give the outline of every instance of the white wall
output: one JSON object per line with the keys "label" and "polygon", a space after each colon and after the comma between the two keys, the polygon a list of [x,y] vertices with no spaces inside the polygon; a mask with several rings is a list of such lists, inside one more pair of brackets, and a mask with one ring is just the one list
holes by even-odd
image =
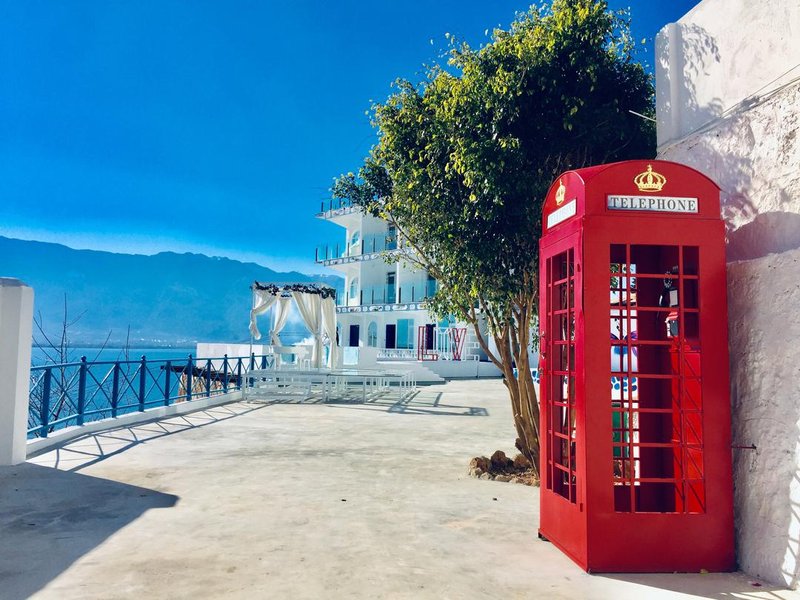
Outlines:
{"label": "white wall", "polygon": [[427,277],[427,271],[419,266],[404,260],[399,262],[398,269],[398,292],[402,303],[415,302],[420,302],[425,296]]}
{"label": "white wall", "polygon": [[800,289],[798,285],[800,249],[756,259],[731,263],[728,271],[731,344],[731,375],[734,445],[756,445],[756,450],[734,449],[734,469],[738,559],[742,570],[777,582],[797,586],[800,567],[797,556],[800,549],[800,381],[800,312]]}
{"label": "white wall", "polygon": [[29,402],[33,305],[33,289],[16,279],[0,277],[0,465],[14,465],[25,461]]}
{"label": "white wall", "polygon": [[196,353],[194,358],[223,358],[226,354],[230,358],[246,357],[250,356],[251,352],[258,356],[266,353],[271,347],[260,344],[236,344],[214,343],[205,343],[199,342],[196,346]]}
{"label": "white wall", "polygon": [[657,39],[656,46],[659,145],[682,138],[718,117],[753,94],[764,95],[800,75],[800,2],[792,0],[704,0],[677,23],[667,25]]}
{"label": "white wall", "polygon": [[744,572],[797,588],[800,566],[800,307],[800,81],[791,83],[800,73],[800,3],[796,0],[705,0],[674,26],[667,26],[657,38],[657,102],[659,157],[693,166],[714,179],[722,188],[722,210],[727,226],[728,282],[734,446],[756,445],[756,450],[733,449],[734,465],[737,559]]}
{"label": "white wall", "polygon": [[361,224],[362,232],[366,237],[380,233],[386,233],[388,229],[388,224],[385,220],[374,217],[370,215],[364,215]]}
{"label": "white wall", "polygon": [[370,322],[375,321],[377,325],[377,348],[385,348],[386,336],[385,332],[386,324],[397,324],[399,319],[410,319],[414,320],[412,342],[414,349],[416,345],[417,327],[434,322],[427,311],[417,310],[409,311],[375,311],[360,313],[337,314],[337,321],[341,327],[340,340],[343,346],[349,345],[349,328],[351,324],[359,324],[360,346],[367,346],[367,330]]}
{"label": "white wall", "polygon": [[375,302],[379,303],[380,299],[384,297],[384,288],[387,284],[387,273],[396,271],[396,265],[390,265],[380,258],[359,262],[361,287],[364,291],[364,304],[371,304],[371,293],[374,288],[375,292]]}
{"label": "white wall", "polygon": [[441,377],[448,379],[475,378],[499,378],[504,375],[493,363],[473,360],[451,361],[441,361],[431,361],[424,363],[426,367]]}

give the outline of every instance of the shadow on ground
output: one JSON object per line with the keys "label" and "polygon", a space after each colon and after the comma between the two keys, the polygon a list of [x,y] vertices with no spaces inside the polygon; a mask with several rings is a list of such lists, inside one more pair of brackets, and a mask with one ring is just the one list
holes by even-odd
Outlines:
{"label": "shadow on ground", "polygon": [[442,392],[416,391],[399,400],[393,399],[388,394],[375,398],[364,400],[358,394],[326,401],[318,396],[307,397],[301,396],[288,396],[261,401],[254,401],[263,405],[284,404],[313,405],[323,405],[333,408],[344,408],[355,410],[383,411],[392,413],[413,415],[450,416],[489,416],[488,409],[481,407],[440,404]]}
{"label": "shadow on ground", "polygon": [[[76,471],[107,459],[148,441],[172,435],[184,431],[198,428],[230,419],[263,408],[264,404],[236,404],[218,406],[195,412],[142,423],[98,433],[93,433],[67,441],[62,446],[55,449],[46,449],[28,456],[29,460],[64,470]],[[36,460],[39,455],[45,455],[49,458],[40,462]]]}
{"label": "shadow on ground", "polygon": [[27,463],[17,466],[0,468],[0,537],[3,549],[0,564],[0,595],[6,600],[26,599],[45,586],[79,559],[98,546],[115,533],[151,509],[174,507],[179,497],[149,489]]}
{"label": "shadow on ground", "polygon": [[380,410],[396,414],[442,416],[489,416],[488,412],[484,407],[449,405],[440,403],[442,392],[429,393],[417,392],[412,395],[401,400],[394,401],[384,398],[363,403],[333,402],[326,403],[331,407],[364,410]]}

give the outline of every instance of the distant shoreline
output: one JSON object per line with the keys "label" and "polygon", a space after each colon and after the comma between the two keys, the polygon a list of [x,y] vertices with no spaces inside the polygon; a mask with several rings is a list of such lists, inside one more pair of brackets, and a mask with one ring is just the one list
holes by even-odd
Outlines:
{"label": "distant shoreline", "polygon": [[[196,348],[196,343],[188,345],[173,345],[147,344],[143,343],[126,345],[123,343],[109,343],[104,345],[100,343],[90,343],[70,342],[70,348],[94,349],[98,350],[102,348],[109,349],[123,349],[127,348],[132,350],[137,349],[150,349],[169,350],[174,349],[178,350],[185,349],[192,349]],[[241,342],[245,344],[250,342]]]}

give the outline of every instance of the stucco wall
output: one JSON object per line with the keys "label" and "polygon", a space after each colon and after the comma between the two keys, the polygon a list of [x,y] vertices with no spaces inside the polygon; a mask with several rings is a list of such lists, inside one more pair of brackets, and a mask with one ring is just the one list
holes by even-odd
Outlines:
{"label": "stucco wall", "polygon": [[728,270],[731,347],[731,379],[733,418],[733,443],[740,446],[755,445],[756,450],[734,449],[734,477],[738,560],[742,570],[775,582],[797,587],[800,564],[797,559],[800,548],[800,344],[800,285],[800,249],[751,260],[731,263]]}
{"label": "stucco wall", "polygon": [[691,165],[713,178],[722,188],[722,207],[728,230],[728,281],[734,445],[756,445],[756,450],[733,449],[738,564],[745,572],[797,588],[800,572],[800,138],[800,81],[794,81],[800,74],[800,4],[795,0],[705,0],[674,26],[667,26],[657,38],[657,108],[660,158]]}
{"label": "stucco wall", "polygon": [[716,181],[722,189],[722,210],[728,229],[728,260],[747,260],[800,247],[800,81],[752,107],[742,109],[719,121],[709,130],[689,137],[679,142],[662,146],[659,151],[659,158],[685,163],[702,171]]}
{"label": "stucco wall", "polygon": [[800,75],[800,2],[793,0],[704,0],[677,22],[666,26],[656,42],[659,144],[685,137],[726,112],[753,94],[764,96]]}

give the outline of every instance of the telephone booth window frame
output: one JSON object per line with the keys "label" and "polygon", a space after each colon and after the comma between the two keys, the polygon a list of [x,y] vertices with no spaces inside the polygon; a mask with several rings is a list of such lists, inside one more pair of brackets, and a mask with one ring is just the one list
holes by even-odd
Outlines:
{"label": "telephone booth window frame", "polygon": [[[610,249],[610,319],[612,332],[610,378],[624,383],[618,389],[611,388],[614,507],[615,512],[705,513],[705,487],[703,461],[703,409],[699,365],[691,356],[699,354],[699,334],[700,308],[698,303],[699,265],[699,247],[686,245],[611,244]],[[662,323],[666,315],[673,314],[678,329],[672,337]],[[615,328],[620,334],[615,341],[613,334]],[[664,268],[675,262],[673,269]],[[671,301],[670,291],[676,294]]]}
{"label": "telephone booth window frame", "polygon": [[546,476],[546,488],[563,497],[573,504],[577,503],[577,409],[575,365],[576,313],[576,274],[575,247],[568,247],[564,251],[546,258],[546,277],[547,309],[545,330],[550,334],[545,338],[546,353],[551,357],[551,365],[555,365],[545,376],[545,394],[547,422],[546,437],[548,462]]}

